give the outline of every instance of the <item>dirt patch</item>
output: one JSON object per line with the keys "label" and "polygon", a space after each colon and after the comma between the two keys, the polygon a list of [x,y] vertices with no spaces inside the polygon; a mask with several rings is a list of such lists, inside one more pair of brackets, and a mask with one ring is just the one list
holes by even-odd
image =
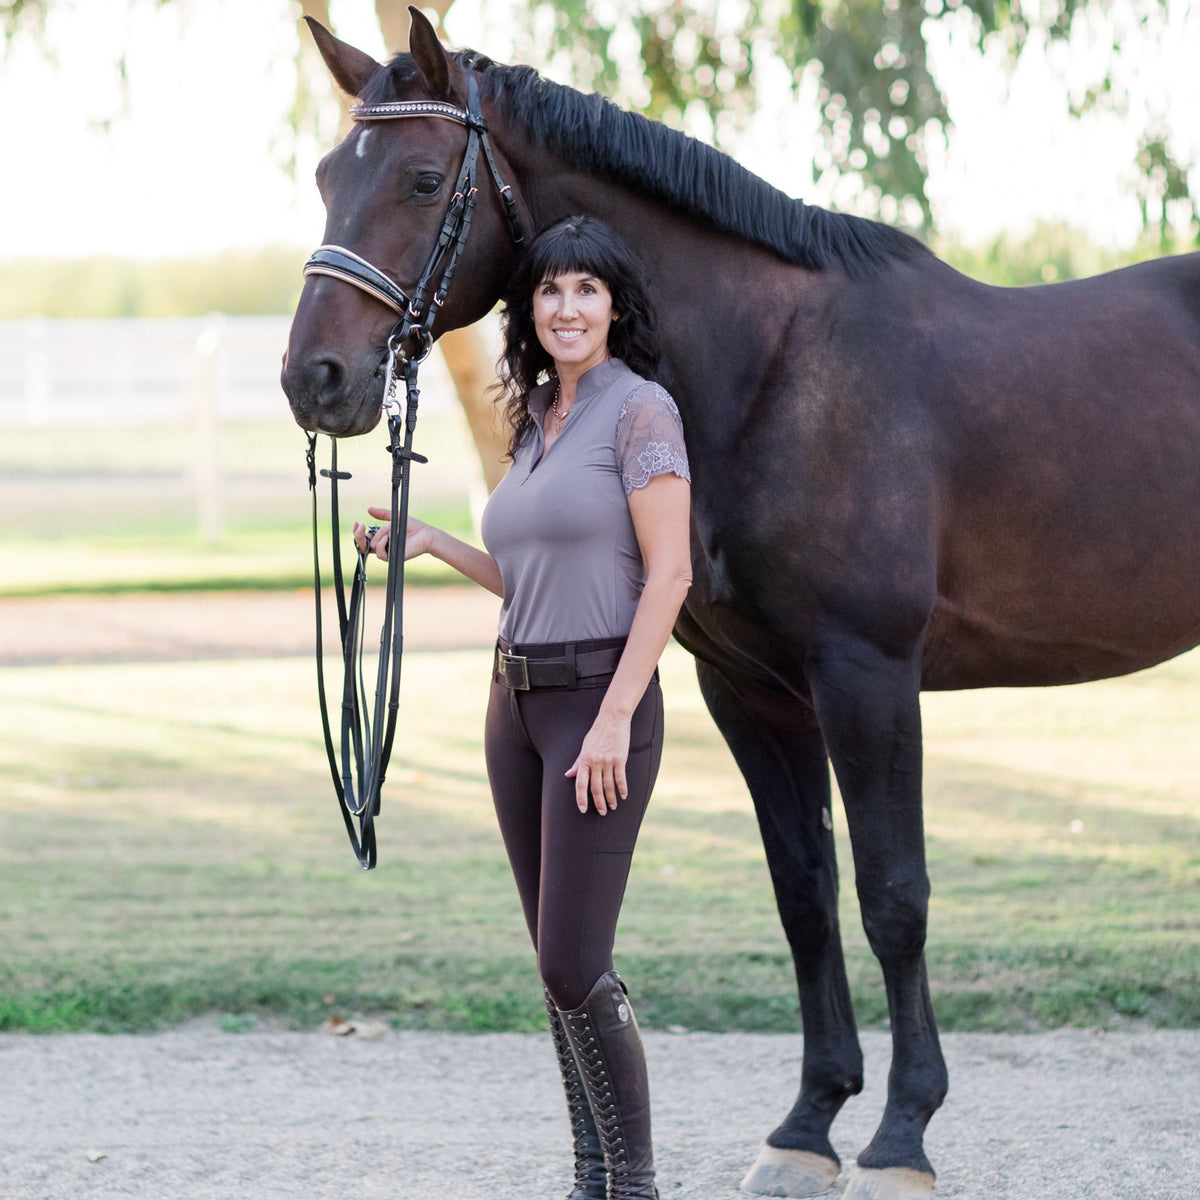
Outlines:
{"label": "dirt patch", "polygon": [[[186,661],[199,659],[297,656],[314,654],[315,622],[313,593],[306,590],[289,592],[184,593],[0,598],[0,667],[140,661]],[[495,639],[499,599],[475,587],[409,587],[405,598],[404,621],[405,647],[415,649],[451,649],[489,646]],[[326,647],[336,653],[337,611],[330,597],[325,605]],[[370,639],[382,613],[375,601],[368,614]]]}

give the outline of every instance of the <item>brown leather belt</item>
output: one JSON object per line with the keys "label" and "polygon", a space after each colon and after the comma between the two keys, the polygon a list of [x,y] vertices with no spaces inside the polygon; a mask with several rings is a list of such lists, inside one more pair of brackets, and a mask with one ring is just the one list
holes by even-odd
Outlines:
{"label": "brown leather belt", "polygon": [[496,682],[512,690],[530,690],[538,688],[575,688],[579,680],[612,673],[616,670],[627,639],[621,638],[563,644],[517,646],[500,639],[496,646],[493,677]]}

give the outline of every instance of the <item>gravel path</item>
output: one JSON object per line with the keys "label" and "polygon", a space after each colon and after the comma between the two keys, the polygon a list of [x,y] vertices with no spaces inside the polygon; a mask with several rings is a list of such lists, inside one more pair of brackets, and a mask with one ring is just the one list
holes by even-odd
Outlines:
{"label": "gravel path", "polygon": [[[560,1200],[569,1168],[566,1123],[548,1036],[390,1033],[375,1041],[317,1033],[226,1033],[204,1024],[155,1036],[0,1036],[0,1198],[15,1200],[146,1197],[156,1200]],[[940,1174],[936,1197],[966,1200],[1195,1200],[1200,1190],[1200,1032],[1063,1033],[1022,1036],[948,1035],[944,1041],[952,1079],[951,1097],[931,1125],[926,1146]],[[799,1039],[765,1035],[649,1034],[646,1039],[654,1093],[656,1140],[663,1200],[732,1200],[763,1135],[788,1107],[799,1074]],[[866,1034],[868,1088],[848,1104],[835,1127],[837,1146],[846,1162],[866,1142],[881,1110],[889,1050],[886,1035]]]}

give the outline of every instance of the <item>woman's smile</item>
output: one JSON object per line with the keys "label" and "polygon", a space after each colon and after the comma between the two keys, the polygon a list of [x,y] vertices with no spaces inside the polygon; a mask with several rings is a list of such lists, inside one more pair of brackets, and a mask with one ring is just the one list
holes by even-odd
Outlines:
{"label": "woman's smile", "polygon": [[533,299],[533,317],[539,343],[554,360],[559,377],[577,378],[593,366],[609,358],[608,343],[609,329],[614,319],[611,292],[605,282],[586,272],[568,272],[542,281],[535,291]]}

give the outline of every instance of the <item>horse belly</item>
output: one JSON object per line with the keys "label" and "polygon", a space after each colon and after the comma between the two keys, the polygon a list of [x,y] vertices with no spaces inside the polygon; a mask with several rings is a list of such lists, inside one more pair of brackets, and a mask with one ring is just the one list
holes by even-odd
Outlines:
{"label": "horse belly", "polygon": [[925,633],[924,687],[934,689],[1068,684],[1126,674],[1154,665],[1200,644],[1200,435],[1194,440],[1195,465],[1185,473],[1181,463],[1106,471],[1097,464],[1077,484],[1039,490],[1037,479],[1026,479],[1024,496],[1012,498],[1012,505],[959,516],[943,538],[939,561],[937,598]]}
{"label": "horse belly", "polygon": [[964,690],[993,687],[1037,687],[1067,685],[1130,674],[1166,661],[1200,644],[1200,621],[1192,621],[1172,638],[1165,638],[1155,644],[1136,643],[1089,633],[1086,629],[1057,631],[1019,630],[979,620],[965,619],[958,613],[939,608],[931,618],[922,669],[922,691]]}
{"label": "horse belly", "polygon": [[1200,303],[1200,258],[1192,257],[1046,289],[982,290],[977,311],[967,302],[937,352],[943,382],[933,406],[946,419],[938,448],[940,464],[937,600],[927,628],[923,684],[930,689],[1067,684],[1129,673],[1164,661],[1200,643]]}
{"label": "horse belly", "polygon": [[1197,469],[1187,476],[1169,470],[1142,480],[1093,473],[1093,483],[1079,485],[1068,504],[1040,497],[1032,485],[1023,503],[960,525],[944,536],[939,561],[937,596],[926,631],[923,676],[926,689],[1060,685],[1127,674],[1166,660],[1200,644],[1200,439],[1196,440]]}

